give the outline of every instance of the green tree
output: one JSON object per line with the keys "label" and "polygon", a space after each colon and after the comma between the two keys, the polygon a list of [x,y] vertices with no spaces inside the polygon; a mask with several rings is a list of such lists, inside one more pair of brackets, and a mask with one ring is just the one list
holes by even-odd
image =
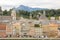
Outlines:
{"label": "green tree", "polygon": [[3,13],[4,16],[7,16],[8,15],[8,11],[6,10],[4,10]]}

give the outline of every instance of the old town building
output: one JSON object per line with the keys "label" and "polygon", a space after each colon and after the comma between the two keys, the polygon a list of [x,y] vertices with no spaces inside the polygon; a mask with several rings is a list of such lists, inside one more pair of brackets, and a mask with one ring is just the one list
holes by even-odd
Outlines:
{"label": "old town building", "polygon": [[[1,16],[0,14],[0,37],[23,37],[21,38],[28,37],[39,38],[44,37],[58,37],[56,36],[60,34],[57,33],[59,33],[58,29],[59,30],[58,28],[60,24],[59,21],[60,20],[55,20],[54,16],[53,18],[52,16],[49,21],[45,15],[45,11],[43,11],[43,14],[39,13],[41,16],[37,15],[38,16],[38,20],[34,20],[32,19],[32,15],[30,13],[30,19],[26,19],[22,17],[20,17],[17,21],[16,14],[16,10],[14,8],[11,12],[11,16],[4,16],[2,15],[3,13],[4,12],[0,11]],[[53,33],[54,31],[54,35]],[[52,35],[53,35],[54,36],[52,36]]]}

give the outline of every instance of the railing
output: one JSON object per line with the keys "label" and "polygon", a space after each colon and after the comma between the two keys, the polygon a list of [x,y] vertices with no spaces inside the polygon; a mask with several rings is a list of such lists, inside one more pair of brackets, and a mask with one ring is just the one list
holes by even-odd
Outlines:
{"label": "railing", "polygon": [[18,40],[16,39],[27,40],[60,40],[60,38],[0,38],[1,39],[15,39]]}

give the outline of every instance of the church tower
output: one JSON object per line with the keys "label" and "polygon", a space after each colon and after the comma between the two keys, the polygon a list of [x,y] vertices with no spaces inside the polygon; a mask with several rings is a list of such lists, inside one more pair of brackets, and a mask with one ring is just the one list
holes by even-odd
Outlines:
{"label": "church tower", "polygon": [[32,19],[32,14],[30,12],[30,19]]}
{"label": "church tower", "polygon": [[44,10],[43,12],[44,13],[40,15],[39,20],[44,21],[42,20],[47,20],[46,14]]}
{"label": "church tower", "polygon": [[13,9],[11,13],[12,19],[15,20],[16,20],[16,10]]}
{"label": "church tower", "polygon": [[43,10],[43,15],[46,16],[45,10],[44,12]]}

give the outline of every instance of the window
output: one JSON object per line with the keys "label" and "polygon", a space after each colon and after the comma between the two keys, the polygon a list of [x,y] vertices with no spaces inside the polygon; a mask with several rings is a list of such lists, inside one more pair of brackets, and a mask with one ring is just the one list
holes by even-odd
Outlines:
{"label": "window", "polygon": [[40,27],[40,25],[39,24],[35,24],[34,27]]}

